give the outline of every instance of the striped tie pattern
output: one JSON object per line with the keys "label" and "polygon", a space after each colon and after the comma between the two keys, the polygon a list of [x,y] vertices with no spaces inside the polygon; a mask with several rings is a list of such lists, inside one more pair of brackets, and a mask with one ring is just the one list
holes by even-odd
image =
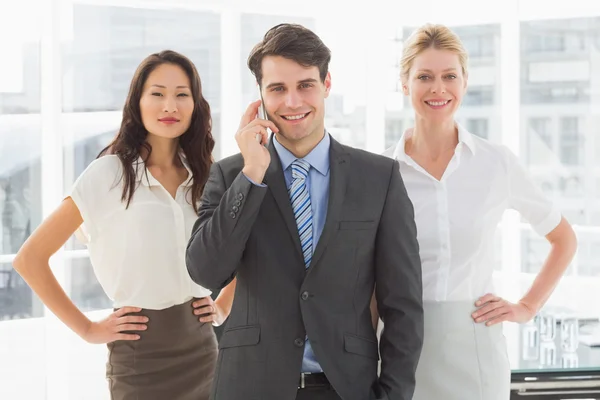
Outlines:
{"label": "striped tie pattern", "polygon": [[292,183],[289,189],[289,193],[294,214],[300,238],[301,248],[303,254],[305,265],[308,269],[313,253],[313,221],[310,197],[306,181],[310,167],[309,163],[301,159],[297,159],[291,164],[292,170]]}

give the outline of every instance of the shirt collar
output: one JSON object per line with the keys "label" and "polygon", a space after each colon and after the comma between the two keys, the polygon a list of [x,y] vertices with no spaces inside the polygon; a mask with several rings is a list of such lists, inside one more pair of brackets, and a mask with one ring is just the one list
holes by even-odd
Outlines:
{"label": "shirt collar", "polygon": [[[307,162],[317,171],[325,177],[329,171],[330,166],[329,159],[329,153],[331,140],[329,134],[325,131],[324,137],[310,153],[302,159]],[[276,151],[279,157],[284,171],[298,158],[293,154],[280,143],[274,135],[273,139],[273,143]]]}
{"label": "shirt collar", "polygon": [[[412,134],[413,128],[409,128],[404,132],[399,141],[394,151],[393,156],[396,160],[404,162],[409,164],[409,158],[405,152],[405,145],[406,141]],[[470,150],[473,155],[476,153],[476,148],[474,140],[471,133],[466,130],[461,124],[457,123],[456,124],[458,131],[458,136],[459,146],[464,145]]]}
{"label": "shirt collar", "polygon": [[[141,182],[144,186],[157,186],[161,185],[159,181],[153,176],[147,168],[141,156],[139,156],[137,160],[133,165],[136,173],[137,181]],[[183,165],[188,172],[188,176],[186,180],[182,183],[182,186],[187,187],[191,186],[193,182],[192,172],[188,163],[187,159],[182,151],[178,154]]]}

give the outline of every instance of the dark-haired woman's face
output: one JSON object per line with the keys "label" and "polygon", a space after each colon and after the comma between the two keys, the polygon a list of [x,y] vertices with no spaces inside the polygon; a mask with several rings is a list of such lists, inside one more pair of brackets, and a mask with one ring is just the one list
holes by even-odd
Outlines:
{"label": "dark-haired woman's face", "polygon": [[192,95],[189,78],[181,67],[171,64],[162,64],[153,70],[149,75],[145,83],[140,99],[140,109],[142,121],[148,133],[160,137],[174,139],[186,132],[190,125],[194,108],[194,102]]}

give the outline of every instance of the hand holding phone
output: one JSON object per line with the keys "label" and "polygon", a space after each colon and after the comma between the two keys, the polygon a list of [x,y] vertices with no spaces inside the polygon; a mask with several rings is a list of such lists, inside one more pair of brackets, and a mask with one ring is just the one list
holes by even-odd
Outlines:
{"label": "hand holding phone", "polygon": [[248,177],[255,182],[261,182],[268,167],[271,159],[269,149],[265,148],[269,140],[267,130],[270,129],[274,132],[278,132],[277,126],[270,121],[261,118],[257,118],[259,111],[260,101],[255,101],[250,104],[241,119],[239,127],[235,137],[239,148],[244,160],[244,164],[243,173]]}
{"label": "hand holding phone", "polygon": [[[268,120],[266,113],[262,104],[262,95],[261,98],[261,103],[258,110],[258,118],[261,119]],[[259,134],[257,134],[255,138],[260,144],[262,136]],[[267,127],[267,131],[269,134],[269,131]]]}
{"label": "hand holding phone", "polygon": [[[264,107],[264,101],[262,95],[262,93],[259,86],[258,87],[259,95],[261,102],[258,111],[258,118],[261,119],[269,121],[266,111]],[[256,140],[261,143],[261,135],[256,135]],[[272,132],[268,127],[267,129],[267,134],[268,136],[272,134]],[[265,147],[268,143],[264,143]]]}

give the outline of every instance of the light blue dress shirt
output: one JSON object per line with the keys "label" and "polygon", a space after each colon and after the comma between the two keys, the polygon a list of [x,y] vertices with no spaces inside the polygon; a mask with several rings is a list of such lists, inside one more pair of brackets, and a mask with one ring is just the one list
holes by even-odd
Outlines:
{"label": "light blue dress shirt", "polygon": [[[311,207],[313,219],[313,254],[323,230],[327,214],[328,201],[329,197],[330,161],[329,151],[330,149],[330,139],[329,135],[326,131],[323,138],[318,144],[303,160],[311,165],[306,183],[308,188],[311,200]],[[274,136],[273,141],[277,153],[280,159],[284,175],[287,189],[291,186],[292,178],[291,163],[297,159],[293,154],[279,143]],[[309,340],[307,339],[305,344],[304,355],[301,372],[322,372],[322,369],[316,358]],[[256,183],[248,178],[254,185]]]}
{"label": "light blue dress shirt", "polygon": [[[330,138],[326,131],[323,138],[318,144],[303,160],[311,165],[306,183],[310,194],[313,220],[313,254],[316,247],[324,227],[327,211],[329,192],[329,176],[330,164],[329,160]],[[273,142],[280,159],[285,178],[287,188],[291,187],[292,179],[292,174],[291,165],[297,158],[274,138]],[[304,355],[301,372],[323,372],[316,358],[309,340],[307,339],[305,344]]]}

